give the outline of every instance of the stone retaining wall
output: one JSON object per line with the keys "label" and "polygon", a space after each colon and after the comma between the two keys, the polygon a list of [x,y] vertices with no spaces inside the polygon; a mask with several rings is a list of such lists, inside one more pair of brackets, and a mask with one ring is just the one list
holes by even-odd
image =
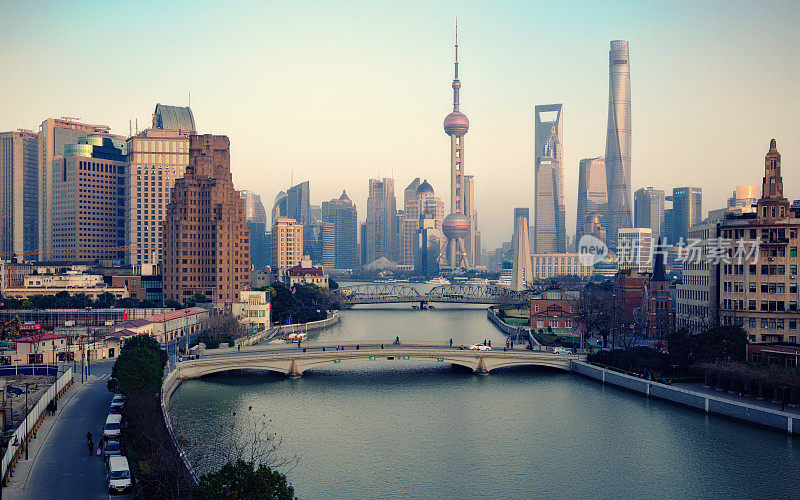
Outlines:
{"label": "stone retaining wall", "polygon": [[585,362],[572,361],[572,369],[574,373],[650,397],[650,396],[705,412],[709,414],[721,416],[793,434],[800,434],[800,416],[774,409],[762,407],[702,393],[647,380],[595,366]]}

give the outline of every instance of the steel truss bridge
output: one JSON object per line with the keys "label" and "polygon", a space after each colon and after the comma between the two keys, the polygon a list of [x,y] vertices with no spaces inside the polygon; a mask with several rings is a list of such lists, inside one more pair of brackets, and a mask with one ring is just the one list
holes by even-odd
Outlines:
{"label": "steel truss bridge", "polygon": [[530,297],[539,292],[532,290],[517,292],[501,286],[489,285],[455,284],[437,286],[427,293],[422,294],[412,286],[395,283],[365,283],[337,289],[335,293],[340,297],[345,307],[361,304],[410,303],[419,303],[422,308],[429,303],[500,304],[518,304],[527,303]]}

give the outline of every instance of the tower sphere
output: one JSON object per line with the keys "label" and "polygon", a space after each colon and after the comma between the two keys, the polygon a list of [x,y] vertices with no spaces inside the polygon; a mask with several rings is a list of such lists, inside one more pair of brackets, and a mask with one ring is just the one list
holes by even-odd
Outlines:
{"label": "tower sphere", "polygon": [[448,239],[464,239],[468,236],[470,228],[470,222],[462,213],[454,213],[446,216],[442,224],[442,228],[445,235]]}
{"label": "tower sphere", "polygon": [[463,136],[468,132],[469,126],[469,120],[462,112],[454,111],[447,115],[444,121],[444,129],[447,135]]}

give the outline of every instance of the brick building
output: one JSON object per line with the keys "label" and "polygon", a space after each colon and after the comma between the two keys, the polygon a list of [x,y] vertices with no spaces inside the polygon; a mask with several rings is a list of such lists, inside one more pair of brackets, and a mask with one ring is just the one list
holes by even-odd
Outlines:
{"label": "brick building", "polygon": [[579,328],[578,312],[576,306],[578,296],[570,296],[569,292],[559,289],[549,289],[530,299],[530,325],[533,331],[551,331],[557,334],[567,334],[572,335],[574,330]]}
{"label": "brick building", "polygon": [[189,163],[184,177],[176,180],[167,209],[164,228],[164,298],[183,302],[197,292],[204,293],[217,310],[222,310],[226,302],[236,301],[240,291],[250,289],[250,264],[249,231],[246,225],[244,201],[234,188],[230,170],[230,143],[227,136],[208,135],[190,135]]}

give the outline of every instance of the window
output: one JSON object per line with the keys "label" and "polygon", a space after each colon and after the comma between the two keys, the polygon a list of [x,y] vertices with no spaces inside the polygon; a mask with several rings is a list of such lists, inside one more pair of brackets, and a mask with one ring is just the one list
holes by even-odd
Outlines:
{"label": "window", "polygon": [[756,292],[756,283],[754,282],[749,282],[749,291],[752,292]]}
{"label": "window", "polygon": [[795,319],[789,319],[788,321],[788,325],[790,330],[796,330],[797,328],[797,320]]}
{"label": "window", "polygon": [[756,324],[757,324],[756,318],[749,318],[748,320],[748,324],[749,328],[756,328]]}
{"label": "window", "polygon": [[790,247],[789,254],[790,257],[797,257],[797,247],[793,246],[794,247]]}
{"label": "window", "polygon": [[756,310],[756,300],[749,300],[748,305],[748,310]]}

